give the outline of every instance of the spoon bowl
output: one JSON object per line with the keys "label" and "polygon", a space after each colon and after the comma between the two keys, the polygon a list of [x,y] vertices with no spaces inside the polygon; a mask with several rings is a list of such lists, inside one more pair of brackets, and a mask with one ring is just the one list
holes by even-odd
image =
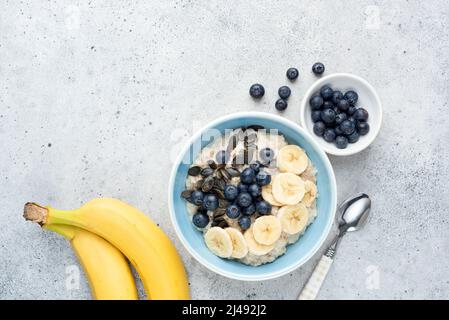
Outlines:
{"label": "spoon bowl", "polygon": [[371,201],[368,195],[362,193],[347,200],[340,205],[339,210],[338,224],[341,233],[350,232],[356,231],[360,229],[365,225],[367,220],[369,216],[371,205]]}

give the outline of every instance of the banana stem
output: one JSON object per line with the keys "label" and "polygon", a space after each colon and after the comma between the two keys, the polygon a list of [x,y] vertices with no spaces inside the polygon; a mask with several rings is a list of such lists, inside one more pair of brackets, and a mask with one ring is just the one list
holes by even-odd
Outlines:
{"label": "banana stem", "polygon": [[42,226],[46,224],[47,219],[48,215],[48,208],[44,207],[32,202],[25,203],[23,216],[27,221],[31,221],[37,223]]}

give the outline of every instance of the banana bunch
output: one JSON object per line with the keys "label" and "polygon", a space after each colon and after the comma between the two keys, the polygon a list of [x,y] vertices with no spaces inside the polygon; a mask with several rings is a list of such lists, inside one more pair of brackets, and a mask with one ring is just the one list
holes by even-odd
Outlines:
{"label": "banana bunch", "polygon": [[101,198],[90,201],[78,209],[65,211],[39,205],[34,203],[26,203],[24,210],[25,219],[39,224],[44,228],[61,234],[70,241],[86,273],[94,299],[138,299],[137,292],[130,268],[125,258],[133,265],[141,279],[149,299],[189,299],[189,291],[187,277],[180,257],[171,241],[160,228],[140,211],[125,203],[115,199]]}

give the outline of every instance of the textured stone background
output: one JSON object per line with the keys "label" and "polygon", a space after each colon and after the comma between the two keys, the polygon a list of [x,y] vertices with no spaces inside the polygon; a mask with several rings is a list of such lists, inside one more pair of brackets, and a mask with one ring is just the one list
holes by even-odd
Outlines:
{"label": "textured stone background", "polygon": [[[300,101],[307,88],[315,79],[309,70],[315,61],[325,62],[328,72],[351,72],[365,77],[377,88],[384,105],[384,123],[378,138],[372,146],[358,155],[346,158],[331,158],[337,177],[340,201],[352,193],[363,191],[371,195],[374,203],[371,222],[361,233],[347,235],[319,298],[358,299],[449,298],[449,193],[448,58],[449,42],[448,29],[449,5],[447,1],[343,1],[232,1],[2,1],[0,5],[0,220],[0,299],[85,299],[91,296],[83,277],[79,289],[66,289],[67,270],[78,262],[66,241],[23,220],[21,215],[24,202],[32,200],[63,208],[73,208],[94,197],[107,196],[120,198],[143,210],[156,220],[175,242],[182,255],[188,270],[193,298],[214,299],[294,299],[318,259],[318,255],[299,270],[274,281],[251,283],[228,280],[207,270],[190,257],[178,241],[168,218],[166,196],[172,146],[178,145],[198,127],[219,116],[242,110],[255,110],[273,113],[277,88],[286,83],[285,70],[297,65],[302,75],[292,87],[293,93],[285,117],[298,121]],[[265,85],[267,93],[260,104],[248,97],[249,85],[257,81]]]}

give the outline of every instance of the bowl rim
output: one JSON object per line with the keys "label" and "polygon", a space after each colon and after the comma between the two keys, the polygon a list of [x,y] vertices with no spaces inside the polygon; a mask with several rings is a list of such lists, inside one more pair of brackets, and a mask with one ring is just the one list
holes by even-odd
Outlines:
{"label": "bowl rim", "polygon": [[[191,136],[182,149],[172,167],[168,188],[168,202],[170,219],[176,233],[180,241],[186,250],[201,264],[210,270],[218,274],[231,279],[247,281],[260,281],[274,279],[282,276],[297,269],[312,258],[324,243],[328,236],[335,219],[337,203],[337,188],[335,174],[332,166],[328,157],[321,147],[311,136],[307,131],[294,122],[280,116],[265,112],[251,111],[243,111],[234,113],[216,118],[198,130]],[[304,257],[296,262],[279,270],[262,275],[252,276],[240,275],[233,272],[229,272],[218,267],[209,262],[196,252],[194,248],[189,243],[182,233],[177,221],[173,204],[173,193],[176,174],[184,155],[188,150],[193,142],[197,140],[206,129],[212,128],[223,122],[242,117],[254,117],[265,118],[279,122],[284,125],[289,126],[305,136],[316,150],[323,160],[325,166],[330,174],[330,179],[331,203],[330,207],[332,211],[318,242],[313,247]]]}
{"label": "bowl rim", "polygon": [[305,113],[310,96],[316,91],[319,86],[332,79],[338,77],[345,77],[350,78],[361,83],[368,88],[368,89],[373,95],[378,106],[378,114],[379,120],[377,126],[371,128],[370,134],[368,134],[366,142],[364,146],[355,147],[351,147],[344,149],[339,149],[331,148],[319,143],[320,146],[326,153],[337,156],[346,156],[353,155],[362,151],[368,147],[376,139],[381,127],[383,115],[383,110],[380,98],[376,90],[368,81],[361,77],[350,73],[334,73],[325,76],[313,83],[306,92],[301,102],[300,111],[300,122],[302,127],[311,135],[314,141],[318,138],[311,133],[307,127]]}

